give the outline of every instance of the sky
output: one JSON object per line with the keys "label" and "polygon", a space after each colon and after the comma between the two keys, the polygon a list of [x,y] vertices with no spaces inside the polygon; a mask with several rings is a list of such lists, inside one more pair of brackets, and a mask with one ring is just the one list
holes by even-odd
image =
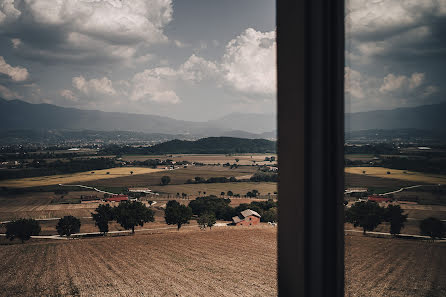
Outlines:
{"label": "sky", "polygon": [[201,121],[215,119],[233,112],[252,113],[274,113],[276,100],[275,0],[181,0],[177,1],[161,0],[0,0],[0,97],[7,99],[18,99],[34,103],[46,103],[69,107],[163,115],[178,119]]}
{"label": "sky", "polygon": [[[276,103],[275,0],[16,0],[0,0],[0,97],[10,100],[18,99],[33,103],[46,103],[75,108],[163,115],[178,119],[200,121],[215,119],[234,112],[245,113],[275,113]],[[351,112],[408,107],[444,101],[445,90],[442,82],[446,74],[446,0],[376,0],[370,1],[346,0],[346,58],[345,77],[346,111]]]}
{"label": "sky", "polygon": [[412,0],[408,1],[390,0],[376,0],[370,1],[346,0],[346,53],[345,82],[346,112],[353,112],[416,106],[446,101],[445,92],[446,64],[446,0]]}

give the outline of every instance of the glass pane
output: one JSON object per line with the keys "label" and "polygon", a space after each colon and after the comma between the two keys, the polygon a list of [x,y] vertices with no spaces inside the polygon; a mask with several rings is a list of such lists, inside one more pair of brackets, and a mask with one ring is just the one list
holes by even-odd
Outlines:
{"label": "glass pane", "polygon": [[275,2],[270,0],[223,1],[211,0],[175,0],[27,1],[0,1],[0,280],[0,291],[9,296],[83,295],[88,296],[277,296],[276,274],[277,172],[276,135],[276,41]]}
{"label": "glass pane", "polygon": [[444,26],[446,1],[346,1],[346,37],[345,94],[346,98],[345,163],[345,296],[442,296],[446,294],[446,256],[444,242],[446,223],[446,121],[444,116],[446,107],[443,79],[446,75]]}

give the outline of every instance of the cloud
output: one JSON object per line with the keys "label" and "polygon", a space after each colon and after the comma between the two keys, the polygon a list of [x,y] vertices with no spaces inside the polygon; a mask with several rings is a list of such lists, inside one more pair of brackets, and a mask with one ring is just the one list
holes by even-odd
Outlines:
{"label": "cloud", "polygon": [[24,97],[2,85],[0,85],[0,94],[2,98],[9,99],[21,99]]}
{"label": "cloud", "polygon": [[408,91],[412,90],[420,86],[423,82],[425,77],[425,73],[414,73],[409,77],[402,75],[395,75],[391,73],[384,77],[383,83],[379,89],[379,91],[383,93],[399,91],[401,92]]}
{"label": "cloud", "polygon": [[349,67],[345,67],[345,77],[344,75],[345,83],[345,93],[348,93],[357,98],[364,98],[364,94],[361,88],[361,74],[357,71],[354,70]]}
{"label": "cloud", "polygon": [[28,77],[29,74],[27,69],[22,67],[14,67],[8,64],[2,56],[0,56],[0,73],[2,73],[8,75],[12,80],[17,81],[25,81]]}
{"label": "cloud", "polygon": [[226,84],[235,90],[243,93],[273,96],[276,92],[276,50],[275,31],[262,33],[251,28],[248,28],[241,34],[227,44],[225,53],[222,59],[221,67]]}
{"label": "cloud", "polygon": [[158,68],[148,69],[134,75],[130,82],[130,100],[135,101],[146,101],[165,104],[176,104],[181,101],[177,94],[173,91],[169,82],[172,80],[177,78],[178,74],[174,69],[167,67],[156,67]]}
{"label": "cloud", "polygon": [[359,57],[359,61],[364,64],[374,63],[372,57],[392,59],[412,59],[416,56],[421,57],[431,57],[435,55],[443,56],[446,54],[444,25],[446,21],[446,0],[409,1],[396,1],[392,0],[370,1],[352,0],[347,2],[346,25],[347,51]]}
{"label": "cloud", "polygon": [[78,56],[86,59],[96,57],[119,59],[125,59],[132,58],[138,55],[137,48],[167,42],[167,37],[163,34],[163,29],[172,19],[172,5],[171,0],[98,0],[94,1],[70,0],[49,1],[45,0],[19,0],[15,1],[7,0],[0,7],[0,34],[4,34],[22,41],[21,53],[35,59],[61,60],[65,62],[76,61]]}
{"label": "cloud", "polygon": [[78,77],[73,77],[72,82],[73,87],[74,87],[86,95],[95,94],[93,93],[109,95],[114,95],[117,93],[112,84],[111,80],[106,77],[96,79],[86,80],[82,75]]}
{"label": "cloud", "polygon": [[67,99],[75,102],[79,101],[79,98],[70,90],[65,89],[60,91],[60,95]]}
{"label": "cloud", "polygon": [[179,67],[178,74],[182,79],[191,81],[195,82],[199,82],[205,79],[209,79],[215,81],[219,80],[220,70],[215,62],[209,61],[201,57],[199,57],[194,54],[189,57],[187,61],[185,62]]}

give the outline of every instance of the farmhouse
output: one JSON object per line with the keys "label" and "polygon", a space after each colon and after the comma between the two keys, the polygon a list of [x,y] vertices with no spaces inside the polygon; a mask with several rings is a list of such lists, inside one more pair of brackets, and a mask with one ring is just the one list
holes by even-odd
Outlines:
{"label": "farmhouse", "polygon": [[260,218],[261,216],[256,212],[252,210],[248,209],[241,212],[240,215],[236,216],[232,218],[232,224],[238,226],[245,226],[256,225],[260,223]]}
{"label": "farmhouse", "polygon": [[384,196],[373,195],[368,197],[368,201],[373,201],[378,203],[383,202],[387,202],[391,201],[391,198]]}
{"label": "farmhouse", "polygon": [[108,198],[106,198],[106,201],[109,202],[115,202],[128,201],[129,199],[127,195],[114,195]]}

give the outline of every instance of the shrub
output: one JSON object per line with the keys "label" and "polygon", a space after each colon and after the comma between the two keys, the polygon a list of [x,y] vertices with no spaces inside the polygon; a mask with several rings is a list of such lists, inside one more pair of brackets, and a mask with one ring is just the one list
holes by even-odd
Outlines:
{"label": "shrub", "polygon": [[6,238],[10,239],[11,241],[15,238],[19,238],[22,243],[30,238],[35,235],[39,235],[41,228],[39,224],[36,220],[32,219],[20,219],[16,220],[6,223]]}
{"label": "shrub", "polygon": [[183,205],[179,204],[178,202],[174,200],[170,200],[166,205],[165,212],[165,220],[168,225],[177,225],[177,229],[179,230],[183,224],[188,224],[192,216],[192,210],[190,207]]}
{"label": "shrub", "polygon": [[64,216],[63,218],[59,219],[56,229],[59,235],[61,236],[66,235],[68,238],[71,234],[78,233],[80,229],[81,223],[79,219],[73,216]]}
{"label": "shrub", "polygon": [[121,203],[116,207],[114,207],[113,214],[116,220],[123,228],[127,230],[131,229],[134,235],[134,229],[136,225],[142,226],[148,222],[154,222],[154,213],[152,209],[148,208],[142,203],[138,201],[126,201]]}
{"label": "shrub", "polygon": [[429,217],[421,221],[419,226],[421,234],[424,235],[429,236],[433,239],[437,238],[440,239],[445,237],[445,233],[446,231],[443,222],[438,219],[433,217]]}

